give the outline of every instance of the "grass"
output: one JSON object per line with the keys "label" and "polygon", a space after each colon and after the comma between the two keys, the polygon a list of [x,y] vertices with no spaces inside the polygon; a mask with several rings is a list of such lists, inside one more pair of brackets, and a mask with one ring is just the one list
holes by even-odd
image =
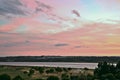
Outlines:
{"label": "grass", "polygon": [[[42,78],[46,80],[46,78],[48,78],[50,76],[58,76],[60,79],[63,74],[68,74],[70,76],[80,76],[82,74],[89,74],[93,75],[93,70],[88,69],[88,70],[83,69],[79,69],[71,68],[73,69],[64,68],[60,68],[63,70],[61,72],[57,72],[55,67],[50,68],[52,67],[43,67],[44,69],[44,73],[39,73],[39,69],[38,71],[39,67],[24,67],[20,66],[22,67],[18,66],[0,66],[0,75],[3,74],[7,74],[11,76],[11,78],[15,78],[14,77],[19,75],[25,80],[34,80]],[[30,69],[33,69],[34,70],[34,74],[33,74],[30,76],[28,76],[29,72]],[[51,70],[49,69],[53,69],[54,71],[47,73],[46,72],[47,70]],[[28,73],[24,73],[24,72],[28,72]]]}

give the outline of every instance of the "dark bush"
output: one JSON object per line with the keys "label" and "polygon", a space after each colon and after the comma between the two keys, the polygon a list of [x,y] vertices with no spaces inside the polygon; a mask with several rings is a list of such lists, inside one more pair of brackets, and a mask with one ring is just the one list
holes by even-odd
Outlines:
{"label": "dark bush", "polygon": [[68,68],[69,71],[73,69],[72,68]]}
{"label": "dark bush", "polygon": [[28,74],[28,72],[26,71],[22,72],[25,74]]}
{"label": "dark bush", "polygon": [[85,74],[81,74],[79,78],[79,80],[86,80],[86,76],[87,77]]}
{"label": "dark bush", "polygon": [[55,71],[58,72],[62,72],[62,68],[57,67],[56,69],[55,67]]}
{"label": "dark bush", "polygon": [[120,79],[120,73],[116,73],[118,74],[115,74],[116,79]]}
{"label": "dark bush", "polygon": [[34,79],[37,80],[46,80],[44,79],[40,79],[42,78],[38,79]]}
{"label": "dark bush", "polygon": [[44,73],[44,68],[43,67],[39,67],[38,70],[40,74]]}
{"label": "dark bush", "polygon": [[112,63],[102,62],[98,64],[98,69],[97,67],[94,71],[94,77],[95,79],[106,80],[119,80],[120,78],[120,60],[117,64],[117,65],[112,64],[114,63],[110,64]]}
{"label": "dark bush", "polygon": [[6,74],[2,74],[1,76],[0,74],[0,80],[11,80],[11,77],[10,76]]}
{"label": "dark bush", "polygon": [[85,67],[84,70],[88,70],[90,69]]}
{"label": "dark bush", "polygon": [[70,76],[70,79],[73,80],[79,80],[79,76]]}
{"label": "dark bush", "polygon": [[61,80],[56,76],[50,76],[46,79],[49,80]]}
{"label": "dark bush", "polygon": [[87,80],[94,80],[94,76],[89,74],[87,76]]}
{"label": "dark bush", "polygon": [[33,75],[35,71],[33,70],[35,69],[30,69],[29,72],[28,76],[29,76]]}
{"label": "dark bush", "polygon": [[70,78],[68,74],[64,73],[64,75],[63,73],[61,77],[62,79],[63,80],[70,80]]}
{"label": "dark bush", "polygon": [[13,78],[13,80],[25,80],[20,76],[15,76],[17,77]]}
{"label": "dark bush", "polygon": [[63,68],[64,71],[67,72],[68,72],[68,69],[67,68]]}
{"label": "dark bush", "polygon": [[54,73],[54,69],[50,68],[52,69],[46,70],[47,75],[49,73]]}

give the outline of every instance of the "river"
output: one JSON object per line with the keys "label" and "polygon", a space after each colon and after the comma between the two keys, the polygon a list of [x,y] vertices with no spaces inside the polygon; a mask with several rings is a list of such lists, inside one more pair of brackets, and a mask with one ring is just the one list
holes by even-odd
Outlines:
{"label": "river", "polygon": [[98,63],[80,63],[66,62],[0,62],[0,65],[4,65],[17,66],[37,66],[44,67],[42,66],[49,67],[59,67],[72,68],[86,68],[84,67],[91,69],[95,69],[95,66],[96,68]]}

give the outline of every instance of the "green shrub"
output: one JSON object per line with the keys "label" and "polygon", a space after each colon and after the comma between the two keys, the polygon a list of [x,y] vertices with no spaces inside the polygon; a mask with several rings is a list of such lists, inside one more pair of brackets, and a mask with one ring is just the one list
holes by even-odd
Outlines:
{"label": "green shrub", "polygon": [[120,73],[116,73],[118,74],[115,74],[116,79],[120,79]]}
{"label": "green shrub", "polygon": [[70,80],[70,78],[68,74],[62,74],[61,78],[63,79],[61,80]]}
{"label": "green shrub", "polygon": [[56,76],[50,76],[46,79],[49,80],[61,80]]}
{"label": "green shrub", "polygon": [[70,76],[70,79],[73,80],[79,80],[79,76]]}
{"label": "green shrub", "polygon": [[49,73],[54,73],[54,69],[50,68],[52,69],[46,70],[47,75]]}
{"label": "green shrub", "polygon": [[13,80],[25,80],[20,76],[15,76],[17,77],[13,78]]}
{"label": "green shrub", "polygon": [[85,67],[84,70],[88,70],[90,69]]}
{"label": "green shrub", "polygon": [[62,68],[58,67],[54,69],[57,71],[55,72],[62,72]]}
{"label": "green shrub", "polygon": [[25,74],[28,74],[28,72],[26,71],[22,72]]}
{"label": "green shrub", "polygon": [[68,68],[69,71],[73,69],[72,68]]}
{"label": "green shrub", "polygon": [[94,80],[94,76],[89,74],[87,76],[87,80]]}
{"label": "green shrub", "polygon": [[28,76],[29,76],[33,75],[35,71],[32,69],[30,69],[29,72]]}
{"label": "green shrub", "polygon": [[39,78],[41,79],[34,79],[37,80],[45,80],[43,79]]}
{"label": "green shrub", "polygon": [[39,67],[38,70],[40,74],[44,73],[44,68],[43,67]]}
{"label": "green shrub", "polygon": [[102,75],[101,80],[116,80],[114,75],[111,73],[107,73],[109,74]]}
{"label": "green shrub", "polygon": [[63,68],[64,71],[67,72],[68,72],[68,69],[67,68]]}

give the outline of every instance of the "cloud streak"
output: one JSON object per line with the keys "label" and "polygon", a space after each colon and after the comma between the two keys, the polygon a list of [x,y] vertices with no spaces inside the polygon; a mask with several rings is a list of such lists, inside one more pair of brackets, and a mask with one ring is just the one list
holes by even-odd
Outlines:
{"label": "cloud streak", "polygon": [[13,15],[11,16],[18,15],[26,15],[27,13],[26,9],[25,8],[25,7],[20,0],[0,0],[0,15],[2,16],[6,16]]}
{"label": "cloud streak", "polygon": [[55,44],[56,47],[68,46],[70,44],[62,43],[60,44]]}
{"label": "cloud streak", "polygon": [[72,13],[76,15],[78,17],[80,17],[80,13],[76,10],[72,10]]}

